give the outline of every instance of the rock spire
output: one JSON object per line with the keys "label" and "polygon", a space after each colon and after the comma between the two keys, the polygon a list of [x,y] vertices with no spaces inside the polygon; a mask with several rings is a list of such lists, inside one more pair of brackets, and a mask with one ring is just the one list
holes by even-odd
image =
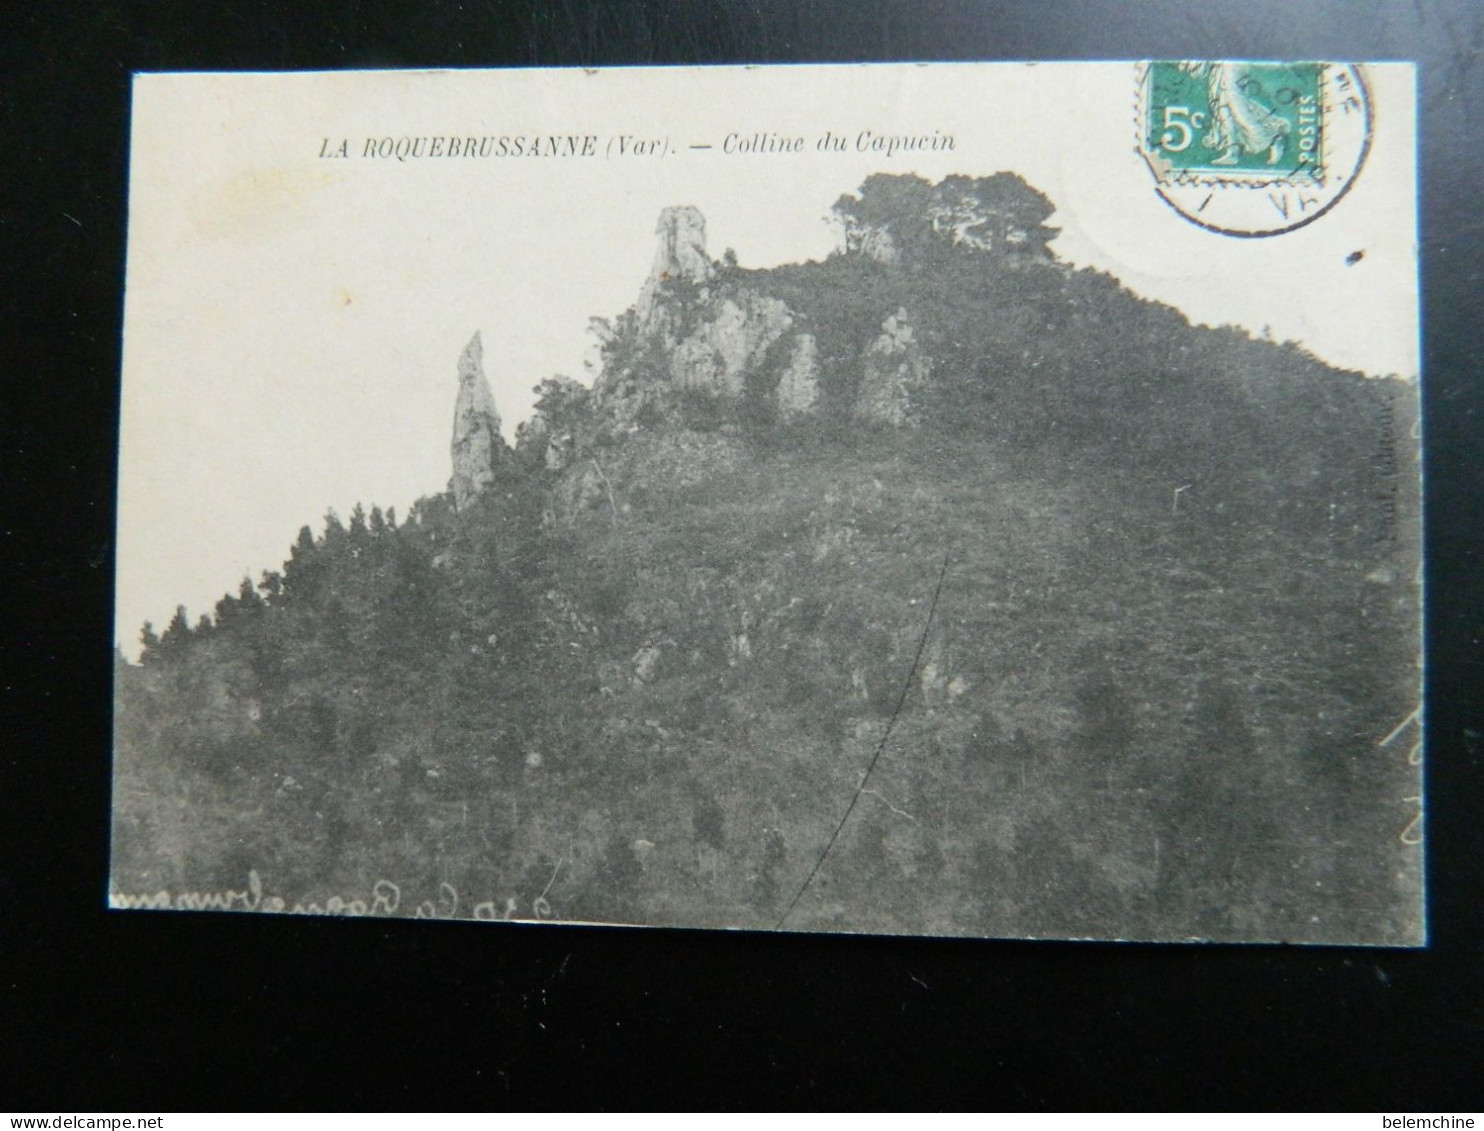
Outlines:
{"label": "rock spire", "polygon": [[660,289],[666,282],[683,281],[700,286],[712,278],[715,268],[706,250],[705,218],[695,206],[675,206],[662,209],[656,226],[657,248],[654,262],[640,295],[637,311],[641,325],[648,324],[655,309]]}
{"label": "rock spire", "polygon": [[459,390],[456,405],[451,445],[453,489],[457,508],[461,510],[481,494],[495,478],[495,469],[509,452],[500,430],[500,420],[489,384],[483,369],[481,336],[477,331],[465,347],[458,362]]}

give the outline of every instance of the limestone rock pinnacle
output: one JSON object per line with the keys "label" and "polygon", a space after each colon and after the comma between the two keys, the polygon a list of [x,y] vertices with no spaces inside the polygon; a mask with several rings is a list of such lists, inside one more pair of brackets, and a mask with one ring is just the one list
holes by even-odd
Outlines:
{"label": "limestone rock pinnacle", "polygon": [[454,491],[456,506],[461,510],[481,494],[494,479],[496,466],[509,452],[500,430],[500,420],[491,390],[483,369],[481,336],[477,331],[465,348],[458,362],[459,390],[456,405],[451,446]]}
{"label": "limestone rock pinnacle", "polygon": [[658,243],[652,275],[684,279],[697,284],[707,281],[713,273],[713,266],[706,250],[706,236],[705,221],[701,212],[693,206],[666,207],[662,210],[656,228]]}
{"label": "limestone rock pinnacle", "polygon": [[708,281],[714,273],[714,266],[706,251],[705,219],[695,206],[675,206],[662,209],[656,227],[657,245],[654,263],[640,295],[637,311],[641,325],[648,325],[654,312],[660,289],[664,283],[680,280],[699,285]]}

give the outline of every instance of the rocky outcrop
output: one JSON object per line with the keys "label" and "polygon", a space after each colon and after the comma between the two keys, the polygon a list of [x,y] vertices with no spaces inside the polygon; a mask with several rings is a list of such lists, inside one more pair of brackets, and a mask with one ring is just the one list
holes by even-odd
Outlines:
{"label": "rocky outcrop", "polygon": [[897,265],[901,258],[901,254],[890,232],[883,228],[872,228],[865,233],[861,240],[860,251],[867,257],[887,266]]}
{"label": "rocky outcrop", "polygon": [[698,284],[710,279],[714,269],[706,250],[706,231],[704,217],[696,207],[688,206],[663,208],[655,230],[659,241],[652,276],[666,278],[680,278]]}
{"label": "rocky outcrop", "polygon": [[702,322],[693,333],[677,344],[671,353],[669,371],[676,388],[708,391],[731,398],[739,397],[745,388],[748,375],[762,368],[769,348],[792,326],[793,319],[786,305],[780,300],[750,293],[744,293],[722,301],[714,317]]}
{"label": "rocky outcrop", "polygon": [[795,337],[789,360],[777,387],[776,398],[779,415],[784,421],[792,421],[815,411],[819,397],[819,368],[817,344],[814,335],[803,332]]}
{"label": "rocky outcrop", "polygon": [[970,688],[970,683],[966,678],[953,672],[951,660],[943,640],[939,638],[934,640],[928,649],[919,672],[919,685],[924,705],[931,709],[940,709],[963,696]]}
{"label": "rocky outcrop", "polygon": [[[674,422],[675,417],[673,407],[669,400],[667,382],[655,380],[651,372],[637,372],[632,368],[625,367],[620,369],[606,368],[600,373],[593,387],[591,403],[598,432],[614,438],[629,437],[663,424]],[[571,456],[565,455],[558,460],[565,466]]]}
{"label": "rocky outcrop", "polygon": [[[821,411],[825,372],[814,323],[781,298],[758,286],[749,273],[718,269],[707,254],[705,220],[696,208],[666,207],[658,218],[655,261],[634,309],[602,329],[599,344],[604,360],[583,411],[590,425],[575,429],[554,419],[533,422],[519,437],[524,464],[564,474],[596,436],[608,442],[668,429],[736,425],[732,407],[751,397],[768,398],[779,422],[791,423]],[[885,318],[877,334],[858,345],[859,377],[852,415],[861,423],[898,427],[915,423],[915,403],[933,370],[905,308]],[[580,498],[565,499],[557,512],[581,511],[597,497],[585,469],[565,479]],[[865,233],[864,252],[893,263],[898,250],[884,226]],[[699,393],[714,398],[719,415],[691,402],[688,395]],[[968,220],[945,211],[944,222]]]}
{"label": "rocky outcrop", "polygon": [[880,335],[867,347],[863,360],[863,370],[855,407],[855,417],[863,422],[901,426],[914,423],[913,399],[926,383],[931,371],[931,362],[923,353],[905,309],[900,308],[883,322]]}
{"label": "rocky outcrop", "polygon": [[590,394],[588,389],[570,377],[556,375],[541,382],[536,388],[537,406],[530,419],[517,427],[516,452],[525,467],[542,467],[548,471],[561,471],[570,460],[575,441],[574,432],[582,415],[582,409]]}
{"label": "rocky outcrop", "polygon": [[516,451],[526,467],[536,466],[551,472],[561,471],[570,460],[574,439],[570,431],[555,432],[542,415],[538,412],[530,420],[519,426],[516,447]]}
{"label": "rocky outcrop", "polygon": [[515,451],[523,466],[544,465],[550,442],[550,430],[547,420],[538,410],[526,421],[517,426]]}
{"label": "rocky outcrop", "polygon": [[681,281],[696,285],[704,284],[712,277],[715,268],[706,251],[706,233],[704,216],[693,205],[663,208],[656,227],[657,246],[655,259],[649,275],[641,291],[636,310],[640,326],[647,329],[653,325],[660,302],[661,293],[666,284]]}
{"label": "rocky outcrop", "polygon": [[548,523],[595,520],[621,524],[636,488],[644,490],[657,483],[670,488],[686,488],[735,476],[747,465],[740,441],[727,435],[664,428],[639,432],[599,460],[588,455],[573,459],[554,479],[549,495],[550,505],[544,517]]}
{"label": "rocky outcrop", "polygon": [[790,418],[811,410],[817,399],[817,351],[812,336],[797,334],[791,344],[788,339],[796,317],[783,300],[719,277],[706,251],[705,220],[696,208],[687,206],[663,209],[658,222],[655,261],[631,316],[602,343],[605,351],[623,361],[609,362],[594,385],[594,401],[614,434],[631,435],[646,426],[677,419],[675,393],[708,393],[723,401],[737,402],[750,388],[769,393],[782,386],[780,409]]}
{"label": "rocky outcrop", "polygon": [[570,462],[574,440],[570,432],[549,436],[544,455],[544,465],[548,471],[560,471]]}
{"label": "rocky outcrop", "polygon": [[608,519],[617,522],[618,510],[607,500],[609,496],[599,465],[591,461],[571,467],[558,481],[551,492],[552,505],[543,520],[550,522],[562,521],[585,517],[600,507],[608,512]]}
{"label": "rocky outcrop", "polygon": [[494,480],[497,466],[511,453],[501,433],[500,419],[482,365],[482,344],[480,334],[476,332],[464,349],[458,364],[460,387],[456,403],[451,448],[453,474],[452,479],[456,507],[461,510],[479,496]]}

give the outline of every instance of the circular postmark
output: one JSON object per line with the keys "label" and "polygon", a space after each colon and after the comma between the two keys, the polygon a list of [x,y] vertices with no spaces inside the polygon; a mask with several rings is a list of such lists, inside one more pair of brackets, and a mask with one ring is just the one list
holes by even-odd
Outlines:
{"label": "circular postmark", "polygon": [[1186,220],[1216,233],[1247,238],[1278,235],[1313,223],[1340,202],[1359,174],[1370,146],[1371,106],[1362,71],[1354,65],[1313,62],[1154,61],[1140,65],[1138,76],[1137,147],[1153,175],[1157,194]]}

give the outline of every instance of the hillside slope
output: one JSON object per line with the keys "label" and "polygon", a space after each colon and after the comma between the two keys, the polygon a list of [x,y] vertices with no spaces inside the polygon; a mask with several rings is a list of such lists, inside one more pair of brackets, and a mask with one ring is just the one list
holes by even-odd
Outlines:
{"label": "hillside slope", "polygon": [[291,905],[375,905],[378,880],[396,884],[398,913],[1004,936],[1413,941],[1420,865],[1405,837],[1418,770],[1380,740],[1417,705],[1416,475],[1410,388],[1325,367],[1298,348],[1190,326],[1177,311],[1138,299],[1105,274],[1068,269],[1049,251],[1051,202],[1004,173],[977,181],[876,178],[837,204],[848,246],[831,260],[756,272],[709,260],[695,210],[666,210],[655,270],[634,308],[603,327],[603,367],[592,389],[551,380],[516,449],[481,450],[477,477],[454,461],[461,492],[423,500],[402,524],[376,510],[301,535],[289,560],[192,629],[183,617],[119,673],[113,885],[118,893],[242,890],[248,872]]}

